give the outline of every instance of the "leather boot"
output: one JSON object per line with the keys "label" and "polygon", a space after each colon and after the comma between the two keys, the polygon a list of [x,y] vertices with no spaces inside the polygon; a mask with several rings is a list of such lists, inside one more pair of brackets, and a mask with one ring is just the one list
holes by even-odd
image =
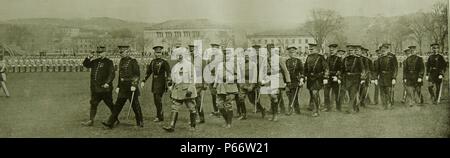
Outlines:
{"label": "leather boot", "polygon": [[195,130],[196,124],[196,113],[190,113],[190,124],[191,130]]}
{"label": "leather boot", "polygon": [[169,125],[162,128],[168,132],[174,132],[175,127],[178,116],[178,112],[171,112],[171,121]]}
{"label": "leather boot", "polygon": [[142,128],[143,126],[144,128],[143,119],[142,110],[141,112],[140,108],[136,114],[135,114],[137,126]]}

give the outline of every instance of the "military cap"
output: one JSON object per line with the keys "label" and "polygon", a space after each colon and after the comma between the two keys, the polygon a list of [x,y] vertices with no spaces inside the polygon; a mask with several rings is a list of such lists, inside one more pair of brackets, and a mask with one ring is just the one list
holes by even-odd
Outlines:
{"label": "military cap", "polygon": [[407,48],[412,49],[416,49],[416,46],[410,46]]}
{"label": "military cap", "polygon": [[336,44],[331,44],[327,47],[334,48],[338,47],[338,45]]}
{"label": "military cap", "polygon": [[158,48],[163,49],[164,48],[161,44],[157,44],[153,46],[152,49],[157,49]]}
{"label": "military cap", "polygon": [[391,44],[387,43],[383,43],[380,47],[381,48],[390,48]]}
{"label": "military cap", "polygon": [[210,45],[213,46],[220,46],[220,42],[221,43],[219,40],[215,39],[216,40],[211,40],[211,41]]}
{"label": "military cap", "polygon": [[105,52],[106,51],[106,47],[102,46],[98,46],[96,52],[98,53]]}
{"label": "military cap", "polygon": [[406,49],[402,51],[405,52],[405,53],[409,51],[410,51],[410,49]]}
{"label": "military cap", "polygon": [[356,46],[352,44],[348,44],[347,43],[346,48],[354,48]]}
{"label": "military cap", "polygon": [[125,45],[119,45],[118,47],[119,49],[124,48],[129,48],[131,46]]}
{"label": "military cap", "polygon": [[253,47],[251,48],[258,49],[262,46],[256,44],[252,46]]}
{"label": "military cap", "polygon": [[288,45],[287,50],[292,49],[290,48],[296,49],[298,48],[294,45]]}
{"label": "military cap", "polygon": [[308,44],[310,48],[315,47],[317,47],[317,45],[318,44],[310,43]]}
{"label": "military cap", "polygon": [[195,47],[195,45],[193,44],[188,44],[188,47]]}
{"label": "military cap", "polygon": [[438,46],[440,45],[436,43],[432,43],[431,45],[430,43],[430,47],[437,46]]}
{"label": "military cap", "polygon": [[347,52],[344,50],[340,49],[338,50],[336,51],[338,52]]}

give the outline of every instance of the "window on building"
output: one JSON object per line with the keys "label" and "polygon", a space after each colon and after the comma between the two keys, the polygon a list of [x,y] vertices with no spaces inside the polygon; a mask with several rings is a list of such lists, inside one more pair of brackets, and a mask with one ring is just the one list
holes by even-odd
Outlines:
{"label": "window on building", "polygon": [[167,38],[168,37],[172,37],[172,32],[165,32]]}
{"label": "window on building", "polygon": [[181,37],[181,32],[175,32],[175,37]]}
{"label": "window on building", "polygon": [[301,39],[298,39],[298,43],[301,44]]}
{"label": "window on building", "polygon": [[193,32],[193,37],[199,37],[200,36],[200,32],[198,31],[193,31],[192,34]]}
{"label": "window on building", "polygon": [[274,42],[274,40],[272,38],[271,41],[272,45]]}
{"label": "window on building", "polygon": [[292,44],[295,44],[295,39],[292,39]]}
{"label": "window on building", "polygon": [[305,38],[305,43],[308,44],[309,43],[307,38],[306,40]]}
{"label": "window on building", "polygon": [[190,32],[186,31],[183,32],[184,36],[185,37],[190,37]]}
{"label": "window on building", "polygon": [[265,44],[269,43],[267,41],[267,40],[264,40]]}
{"label": "window on building", "polygon": [[163,33],[162,32],[158,32],[156,33],[158,38],[162,38],[163,37]]}
{"label": "window on building", "polygon": [[261,39],[260,40],[259,38],[258,43],[261,43]]}

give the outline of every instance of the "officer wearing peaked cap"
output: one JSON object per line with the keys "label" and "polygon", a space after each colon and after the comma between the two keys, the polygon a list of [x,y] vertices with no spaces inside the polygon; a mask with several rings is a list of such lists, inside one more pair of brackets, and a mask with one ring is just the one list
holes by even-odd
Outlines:
{"label": "officer wearing peaked cap", "polygon": [[129,57],[129,46],[119,46],[119,52],[122,57],[119,64],[119,76],[118,87],[115,89],[118,94],[113,113],[110,116],[107,122],[103,122],[103,125],[109,128],[113,128],[114,124],[118,117],[123,107],[127,100],[130,100],[133,111],[135,115],[136,123],[138,127],[143,127],[143,117],[139,101],[139,96],[140,94],[138,86],[140,75],[139,65],[136,59]]}
{"label": "officer wearing peaked cap", "polygon": [[315,44],[309,44],[310,53],[307,58],[305,63],[304,70],[304,74],[306,75],[307,79],[307,88],[309,89],[310,95],[310,100],[313,106],[313,112],[312,116],[314,117],[318,117],[319,115],[320,97],[319,92],[323,87],[324,84],[328,84],[328,68],[327,63],[325,57],[321,54],[319,54],[319,49],[317,45]]}
{"label": "officer wearing peaked cap", "polygon": [[430,94],[433,104],[437,104],[438,102],[439,97],[442,86],[444,75],[446,68],[446,62],[443,56],[440,54],[439,49],[439,44],[435,43],[434,43],[430,45],[432,53],[428,58],[426,65],[426,79],[432,84],[429,84],[428,90]]}
{"label": "officer wearing peaked cap", "polygon": [[115,75],[113,64],[111,60],[106,57],[105,47],[99,46],[97,50],[94,58],[94,54],[92,54],[83,61],[83,65],[87,68],[91,68],[90,83],[91,96],[90,105],[91,103],[90,110],[90,117],[88,121],[81,124],[88,126],[92,126],[97,112],[97,107],[102,100],[107,106],[112,114],[114,103],[113,105],[112,92],[113,87],[112,83],[114,79]]}
{"label": "officer wearing peaked cap", "polygon": [[341,109],[341,105],[339,97],[339,93],[341,81],[341,66],[342,58],[337,55],[337,49],[338,45],[336,44],[331,44],[327,47],[329,47],[329,55],[326,62],[328,67],[329,73],[329,78],[328,76],[329,83],[324,86],[324,92],[325,110],[327,111],[331,111],[331,106],[330,91],[334,97],[335,100],[332,102],[336,102],[336,109],[340,111]]}
{"label": "officer wearing peaked cap", "polygon": [[423,84],[423,78],[425,71],[425,66],[422,57],[421,57],[417,55],[415,50],[416,46],[410,46],[407,50],[407,51],[410,55],[408,56],[404,62],[403,71],[403,77],[404,83],[406,86],[406,101],[409,106],[413,106],[414,104],[415,98],[417,98],[422,99],[420,91],[421,87]]}
{"label": "officer wearing peaked cap", "polygon": [[379,58],[375,64],[376,73],[375,76],[379,80],[375,80],[375,84],[379,84],[381,95],[381,96],[383,103],[385,109],[391,109],[393,104],[393,96],[394,98],[393,91],[393,87],[395,86],[396,82],[397,71],[398,67],[398,63],[395,55],[394,55],[389,51],[390,47],[390,44],[383,44],[380,48],[382,54]]}
{"label": "officer wearing peaked cap", "polygon": [[154,120],[152,121],[157,122],[159,122],[164,120],[163,108],[162,101],[163,94],[167,91],[168,87],[167,85],[171,80],[171,69],[169,63],[160,56],[162,56],[162,52],[163,46],[159,44],[158,44],[153,47],[155,54],[155,59],[152,60],[149,65],[147,65],[146,75],[144,79],[141,83],[141,88],[145,87],[145,83],[152,74],[152,90],[154,101],[154,102],[156,109],[156,116]]}
{"label": "officer wearing peaked cap", "polygon": [[[348,92],[349,98],[349,103],[353,105],[351,105],[353,111],[355,112],[359,112],[359,107],[357,101],[356,103],[358,90],[365,81],[363,75],[365,72],[364,62],[362,61],[360,57],[357,56],[356,52],[359,46],[355,45],[347,45],[348,52],[348,56],[346,56],[343,60],[341,67],[342,75],[344,79],[343,85],[344,89]],[[350,108],[350,106],[346,112],[351,114]],[[340,96],[343,97],[343,95]]]}
{"label": "officer wearing peaked cap", "polygon": [[298,101],[298,96],[300,88],[303,86],[304,82],[303,68],[303,64],[301,60],[297,58],[295,58],[295,54],[297,54],[297,47],[293,45],[289,45],[288,47],[289,57],[286,61],[286,66],[288,71],[290,75],[291,84],[289,86],[288,84],[288,89],[287,93],[289,98],[289,105],[292,105],[292,107],[289,106],[288,114],[290,114],[294,109],[296,114],[300,114],[299,102]]}

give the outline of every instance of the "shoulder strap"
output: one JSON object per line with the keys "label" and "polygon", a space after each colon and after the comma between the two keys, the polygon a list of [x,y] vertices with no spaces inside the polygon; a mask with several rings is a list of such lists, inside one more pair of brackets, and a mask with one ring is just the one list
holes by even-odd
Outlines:
{"label": "shoulder strap", "polygon": [[314,63],[312,71],[314,74],[316,66],[320,58],[320,56],[318,56],[318,57]]}

